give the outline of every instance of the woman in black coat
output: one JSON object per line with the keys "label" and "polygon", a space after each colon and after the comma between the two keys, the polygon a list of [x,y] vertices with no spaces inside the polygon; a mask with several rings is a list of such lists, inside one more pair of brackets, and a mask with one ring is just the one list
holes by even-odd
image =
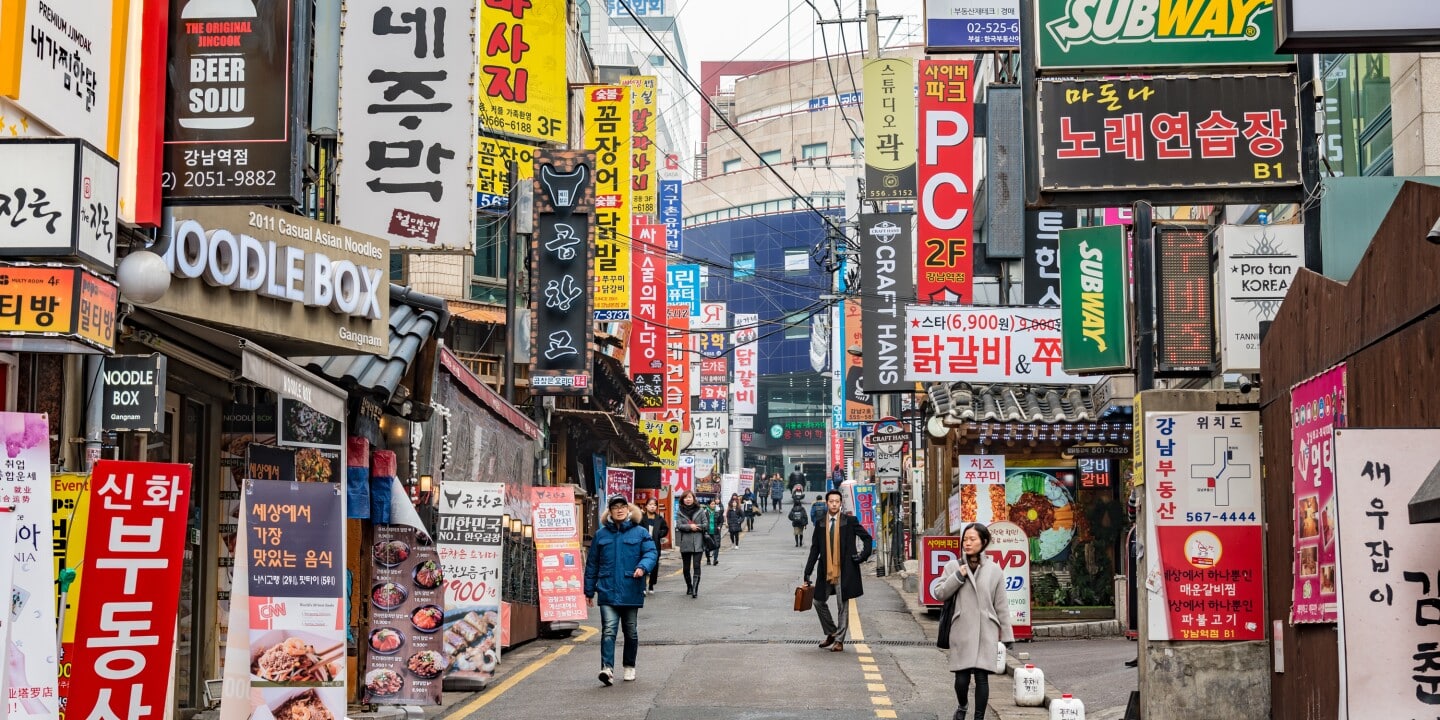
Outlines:
{"label": "woman in black coat", "polygon": [[733,548],[738,548],[740,536],[744,528],[746,513],[738,497],[732,497],[726,512],[726,522]]}
{"label": "woman in black coat", "polygon": [[669,536],[670,528],[664,516],[659,512],[657,499],[651,498],[646,503],[644,507],[644,518],[641,522],[649,531],[657,549],[656,571],[649,573],[646,594],[653,593],[659,573],[659,559],[658,552],[663,540]]}

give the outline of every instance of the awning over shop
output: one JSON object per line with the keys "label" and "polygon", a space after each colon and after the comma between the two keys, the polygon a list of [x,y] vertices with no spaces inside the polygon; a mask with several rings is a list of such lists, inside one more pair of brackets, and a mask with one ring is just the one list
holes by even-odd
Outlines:
{"label": "awning over shop", "polygon": [[1102,416],[1095,406],[1092,388],[1088,386],[979,385],[958,382],[927,383],[926,390],[933,408],[932,415],[949,415],[953,420],[974,421],[1073,423],[1125,418],[1123,408],[1116,408]]}
{"label": "awning over shop", "polygon": [[450,301],[453,317],[458,320],[464,320],[470,322],[497,325],[505,325],[507,320],[504,306],[492,305],[481,303],[462,301]]}
{"label": "awning over shop", "polygon": [[1440,522],[1440,464],[1437,464],[1411,498],[1408,504],[1409,520],[1411,524]]}
{"label": "awning over shop", "polygon": [[611,413],[598,410],[570,409],[557,408],[553,411],[552,418],[563,418],[589,432],[594,440],[612,451],[612,463],[658,464],[660,460],[650,450],[648,441],[640,431],[637,424],[619,417]]}
{"label": "awning over shop", "polygon": [[438,341],[447,326],[450,315],[446,300],[392,284],[389,291],[390,302],[388,358],[369,354],[296,357],[295,362],[315,373],[351,391],[371,396],[401,417],[417,421],[427,420],[432,413],[431,399]]}
{"label": "awning over shop", "polygon": [[539,440],[541,435],[540,427],[520,410],[506,400],[478,378],[447,348],[440,348],[440,366],[460,382],[465,389],[488,409],[533,440]]}

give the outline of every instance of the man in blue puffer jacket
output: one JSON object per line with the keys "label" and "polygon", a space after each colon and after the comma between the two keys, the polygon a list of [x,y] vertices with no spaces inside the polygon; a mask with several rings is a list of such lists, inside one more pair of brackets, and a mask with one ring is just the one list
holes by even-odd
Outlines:
{"label": "man in blue puffer jacket", "polygon": [[589,605],[599,604],[603,626],[601,648],[602,667],[598,679],[608,688],[614,681],[614,654],[617,631],[622,624],[625,637],[622,657],[625,681],[636,680],[635,662],[638,649],[638,611],[644,604],[645,576],[657,569],[658,551],[649,530],[640,523],[644,512],[632,505],[624,497],[616,495],[610,499],[605,520],[593,539],[586,561],[584,590]]}

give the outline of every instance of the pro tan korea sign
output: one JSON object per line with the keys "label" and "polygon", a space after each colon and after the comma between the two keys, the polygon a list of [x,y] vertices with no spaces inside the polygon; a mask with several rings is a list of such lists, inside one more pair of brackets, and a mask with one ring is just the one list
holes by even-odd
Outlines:
{"label": "pro tan korea sign", "polygon": [[258,206],[171,207],[157,251],[173,275],[170,288],[161,299],[147,307],[176,315],[290,340],[301,340],[331,347],[338,353],[388,355],[389,242],[302,216]]}

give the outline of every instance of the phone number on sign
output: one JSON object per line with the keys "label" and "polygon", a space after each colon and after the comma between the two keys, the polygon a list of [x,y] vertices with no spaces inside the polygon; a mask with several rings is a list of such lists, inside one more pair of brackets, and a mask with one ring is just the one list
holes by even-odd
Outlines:
{"label": "phone number on sign", "polygon": [[177,188],[177,179],[182,182],[178,187],[189,188],[236,187],[259,187],[268,188],[277,186],[278,172],[273,170],[237,170],[233,171],[214,170],[210,171],[197,171],[165,172],[162,176],[162,188],[172,190]]}
{"label": "phone number on sign", "polygon": [[1232,512],[1213,513],[1209,512],[1187,512],[1185,516],[1186,522],[1255,522],[1257,518],[1256,513]]}

